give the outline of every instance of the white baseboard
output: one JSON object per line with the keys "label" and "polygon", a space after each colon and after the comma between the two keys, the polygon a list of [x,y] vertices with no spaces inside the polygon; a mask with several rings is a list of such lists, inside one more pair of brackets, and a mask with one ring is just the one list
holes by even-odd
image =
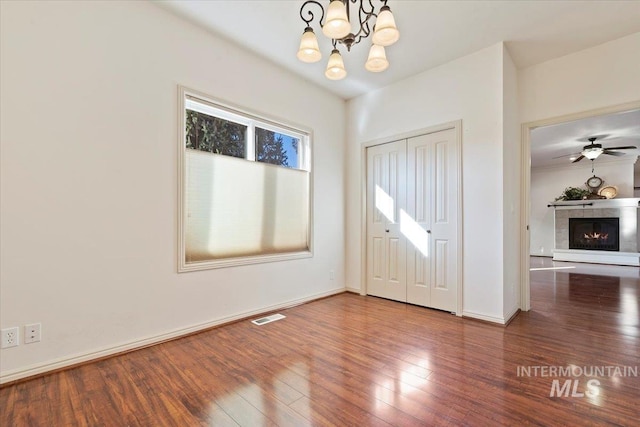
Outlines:
{"label": "white baseboard", "polygon": [[463,311],[462,316],[465,317],[473,318],[489,322],[496,323],[503,325],[506,324],[506,320],[503,318],[488,315],[467,311]]}
{"label": "white baseboard", "polygon": [[519,308],[517,305],[514,307],[506,313],[505,314],[505,323],[512,319],[514,315],[518,312]]}
{"label": "white baseboard", "polygon": [[141,348],[210,328],[245,318],[259,315],[276,310],[283,309],[322,298],[345,292],[345,287],[329,291],[250,311],[222,318],[157,335],[90,352],[60,358],[27,367],[0,373],[0,384],[2,384],[37,375],[102,358],[116,354]]}

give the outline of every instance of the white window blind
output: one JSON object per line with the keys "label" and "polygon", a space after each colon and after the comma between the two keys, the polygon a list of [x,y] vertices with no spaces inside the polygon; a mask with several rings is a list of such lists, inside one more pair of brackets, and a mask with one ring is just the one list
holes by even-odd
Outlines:
{"label": "white window blind", "polygon": [[224,258],[309,250],[308,241],[309,195],[309,172],[279,167],[257,162],[250,162],[232,157],[191,150],[186,150],[187,185],[186,190],[187,211],[186,224],[186,262],[193,262]]}
{"label": "white window blind", "polygon": [[[304,257],[311,256],[311,197],[310,142],[307,134],[289,131],[289,127],[279,128],[273,123],[248,114],[243,124],[249,125],[248,135],[253,136],[256,127],[267,126],[282,138],[271,138],[272,143],[285,143],[282,153],[288,154],[288,160],[281,165],[188,148],[185,144],[186,136],[182,142],[182,195],[181,254],[180,271]],[[209,102],[201,111],[214,117],[216,112]],[[227,114],[220,114],[226,120],[234,119]],[[193,107],[194,99],[189,99],[189,107]],[[248,145],[253,145],[257,141],[248,141]],[[294,163],[294,158],[305,160]],[[277,155],[269,161],[277,161]]]}

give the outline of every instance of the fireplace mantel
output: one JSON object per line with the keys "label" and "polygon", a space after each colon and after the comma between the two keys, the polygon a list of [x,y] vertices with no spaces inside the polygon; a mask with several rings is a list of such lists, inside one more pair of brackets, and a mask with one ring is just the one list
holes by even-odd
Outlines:
{"label": "fireplace mantel", "polygon": [[621,198],[619,199],[599,199],[583,200],[561,201],[550,202],[547,207],[553,207],[556,209],[575,209],[580,208],[591,209],[606,208],[629,207],[640,208],[640,198]]}
{"label": "fireplace mantel", "polygon": [[[625,265],[640,266],[640,243],[638,238],[640,198],[623,198],[619,199],[604,199],[555,202],[551,205],[555,211],[555,241],[554,260]],[[620,230],[619,240],[620,244],[619,251],[604,251],[569,249],[569,218],[619,218]]]}

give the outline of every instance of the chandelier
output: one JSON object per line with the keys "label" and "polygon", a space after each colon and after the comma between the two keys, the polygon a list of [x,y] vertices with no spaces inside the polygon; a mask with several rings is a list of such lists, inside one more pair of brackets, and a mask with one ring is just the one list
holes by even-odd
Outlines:
{"label": "chandelier", "polygon": [[[327,79],[338,80],[345,78],[347,74],[341,54],[337,47],[338,43],[344,45],[349,52],[351,47],[366,38],[372,33],[371,28],[373,26],[372,44],[365,67],[370,72],[381,72],[388,68],[389,63],[386,57],[385,47],[394,44],[399,38],[399,32],[396,26],[394,17],[387,5],[387,0],[378,0],[383,4],[377,13],[372,0],[331,0],[327,8],[325,21],[325,8],[316,0],[307,0],[302,5],[300,11],[300,17],[306,24],[301,40],[297,56],[303,62],[311,63],[319,61],[322,56],[315,33],[310,25],[315,19],[313,9],[318,7],[321,14],[318,21],[322,29],[323,34],[332,40],[333,49],[330,55],[325,73]],[[358,4],[358,19],[356,25],[360,27],[353,30],[350,20],[350,3]],[[370,21],[375,17],[375,25]]]}

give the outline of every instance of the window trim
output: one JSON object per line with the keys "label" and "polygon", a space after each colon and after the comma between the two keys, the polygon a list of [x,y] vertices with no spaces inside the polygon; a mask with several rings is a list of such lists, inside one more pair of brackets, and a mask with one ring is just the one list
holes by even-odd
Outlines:
{"label": "window trim", "polygon": [[[265,115],[209,96],[201,92],[178,85],[178,126],[177,185],[178,200],[177,219],[178,238],[177,259],[177,269],[178,273],[254,264],[301,259],[313,257],[314,202],[313,135],[311,129],[274,117]],[[255,126],[301,138],[300,142],[305,145],[300,161],[300,167],[291,169],[309,172],[309,223],[307,241],[308,250],[292,252],[248,256],[187,263],[185,247],[186,229],[186,193],[185,189],[186,181],[186,169],[185,164],[187,148],[185,144],[186,132],[186,110],[188,97],[195,101],[226,112],[230,116],[221,118],[233,121],[244,125],[246,120],[250,129]],[[255,161],[255,139],[253,130],[248,132],[246,146],[254,146],[253,150],[248,147],[245,160]]]}

